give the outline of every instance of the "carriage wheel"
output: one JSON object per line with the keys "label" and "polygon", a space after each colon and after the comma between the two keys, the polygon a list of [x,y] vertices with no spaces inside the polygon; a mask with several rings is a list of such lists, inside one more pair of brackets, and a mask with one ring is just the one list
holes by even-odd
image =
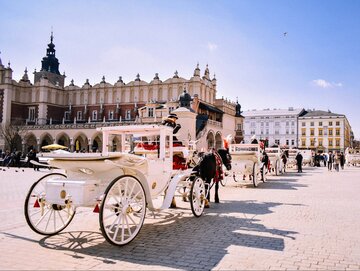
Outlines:
{"label": "carriage wheel", "polygon": [[60,178],[66,179],[66,176],[64,174],[56,173],[51,173],[44,176],[34,183],[31,187],[26,197],[24,208],[25,217],[27,222],[31,229],[37,233],[44,235],[53,235],[58,233],[67,227],[72,220],[75,214],[75,207],[70,204],[58,205],[60,204],[52,204],[51,202],[47,202],[46,198],[45,187],[47,181],[55,177]]}
{"label": "carriage wheel", "polygon": [[127,244],[135,238],[139,232],[143,224],[146,212],[146,198],[143,186],[142,185],[139,180],[132,176],[125,175],[119,177],[112,181],[105,191],[105,195],[100,208],[100,214],[99,218],[101,231],[104,236],[109,243],[120,246]]}
{"label": "carriage wheel", "polygon": [[275,167],[275,172],[276,176],[278,176],[280,171],[279,169],[280,165],[279,161],[277,159]]}
{"label": "carriage wheel", "polygon": [[257,176],[258,167],[257,163],[254,163],[253,168],[252,178],[254,187],[257,187],[258,183]]}
{"label": "carriage wheel", "polygon": [[193,213],[195,217],[200,217],[202,214],[204,210],[205,206],[206,193],[205,184],[203,180],[199,177],[197,177],[193,180],[190,192],[190,202],[192,213]]}

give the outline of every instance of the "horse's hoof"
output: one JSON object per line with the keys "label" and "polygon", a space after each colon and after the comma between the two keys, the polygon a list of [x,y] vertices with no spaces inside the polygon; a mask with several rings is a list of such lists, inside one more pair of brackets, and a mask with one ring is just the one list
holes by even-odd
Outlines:
{"label": "horse's hoof", "polygon": [[178,206],[175,206],[177,205],[171,204],[169,208],[174,209]]}
{"label": "horse's hoof", "polygon": [[220,201],[219,200],[215,200],[215,203],[220,203]]}

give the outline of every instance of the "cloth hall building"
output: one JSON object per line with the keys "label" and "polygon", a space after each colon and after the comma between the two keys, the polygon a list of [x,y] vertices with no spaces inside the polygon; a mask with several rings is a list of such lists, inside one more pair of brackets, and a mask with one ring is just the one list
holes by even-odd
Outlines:
{"label": "cloth hall building", "polygon": [[[55,143],[67,146],[72,151],[96,151],[102,149],[102,135],[95,128],[106,126],[127,125],[131,124],[138,125],[145,123],[160,123],[171,111],[178,115],[181,126],[179,137],[184,140],[198,140],[201,148],[221,147],[224,137],[231,133],[237,142],[243,141],[243,118],[240,104],[223,99],[217,99],[217,81],[214,75],[211,79],[208,65],[201,77],[199,65],[194,69],[193,76],[189,79],[181,78],[176,70],[173,77],[162,81],[157,73],[150,82],[143,81],[138,73],[133,81],[125,83],[121,77],[114,84],[107,82],[104,75],[101,81],[92,85],[88,80],[80,86],[76,85],[72,79],[70,85],[65,85],[65,74],[59,73],[59,62],[55,54],[56,52],[52,34],[46,53],[41,62],[41,69],[34,72],[34,82],[30,81],[26,68],[22,78],[18,81],[13,79],[11,67],[3,65],[0,58],[0,121],[3,127],[11,125],[18,128],[13,147],[26,153],[32,147],[40,152],[42,146]],[[179,107],[179,99],[189,100],[190,106],[186,108]],[[4,150],[9,147],[4,137],[0,138],[0,149]],[[116,137],[109,148],[116,150],[117,146]]]}

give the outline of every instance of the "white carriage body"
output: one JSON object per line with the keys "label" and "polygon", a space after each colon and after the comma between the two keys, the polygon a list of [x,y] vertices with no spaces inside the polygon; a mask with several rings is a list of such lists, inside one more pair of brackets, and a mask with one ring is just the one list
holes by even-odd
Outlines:
{"label": "white carriage body", "polygon": [[313,154],[312,150],[300,150],[298,151],[302,154],[303,158],[303,164],[306,165],[313,165]]}
{"label": "white carriage body", "polygon": [[262,156],[261,149],[259,144],[230,144],[229,152],[232,158],[232,171],[238,174],[240,173],[245,175],[249,175],[253,173],[254,164],[256,164],[259,166],[257,168],[260,170],[262,164],[261,160]]}
{"label": "white carriage body", "polygon": [[282,158],[281,160],[281,155],[282,155],[280,147],[268,147],[270,148],[266,148],[266,152],[269,158],[270,164],[271,169],[274,169],[274,172],[277,174],[282,171],[283,165]]}
{"label": "white carriage body", "polygon": [[360,164],[360,153],[352,153],[350,154],[351,153],[347,154],[345,158],[347,163],[353,165],[355,165]]}
{"label": "white carriage body", "polygon": [[296,156],[298,152],[298,150],[296,149],[287,149],[283,151],[288,151],[289,157],[288,155],[287,162],[287,166],[295,166],[297,164],[296,160]]}
{"label": "white carriage body", "polygon": [[[190,173],[185,171],[172,178],[173,174],[173,128],[161,125],[138,125],[134,126],[103,127],[98,129],[103,132],[103,141],[104,143],[102,153],[92,154],[73,154],[52,156],[55,158],[49,161],[50,165],[56,167],[66,170],[67,180],[66,186],[72,189],[73,195],[70,195],[73,203],[77,205],[92,205],[88,197],[93,198],[92,204],[96,203],[102,193],[112,180],[119,176],[126,175],[131,175],[138,179],[142,184],[145,191],[149,209],[156,209],[153,204],[152,200],[161,194],[167,188],[175,192],[176,185],[179,181],[183,181]],[[54,180],[48,182],[47,189],[55,192],[48,195],[54,203],[65,202],[60,197],[61,187],[58,183],[64,183],[63,180],[58,181]],[[145,138],[153,142],[157,147],[153,149],[137,148],[134,138]],[[109,152],[107,142],[115,136],[120,138],[120,152]],[[97,191],[98,197],[93,197],[93,190]],[[169,204],[167,200],[163,205],[162,208]],[[187,152],[182,147],[181,152]],[[172,180],[175,184],[170,186]]]}

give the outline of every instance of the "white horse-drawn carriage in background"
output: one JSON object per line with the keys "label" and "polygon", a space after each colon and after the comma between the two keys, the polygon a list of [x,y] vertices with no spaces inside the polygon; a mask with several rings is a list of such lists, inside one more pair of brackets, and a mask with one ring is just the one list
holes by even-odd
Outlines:
{"label": "white horse-drawn carriage in background", "polygon": [[[45,235],[57,234],[68,226],[75,214],[77,207],[95,207],[99,213],[99,220],[101,231],[108,242],[115,245],[125,245],[134,239],[142,227],[147,209],[154,212],[163,210],[169,207],[177,189],[181,187],[190,191],[189,198],[193,214],[198,218],[203,213],[206,195],[204,182],[199,176],[192,176],[191,181],[189,177],[192,173],[192,169],[179,169],[173,170],[173,128],[161,125],[140,125],[136,126],[125,126],[98,128],[102,131],[104,144],[102,153],[94,154],[70,154],[50,160],[50,166],[65,170],[65,174],[57,173],[51,173],[42,177],[31,186],[25,201],[25,216],[28,224],[35,232]],[[109,152],[108,144],[115,136],[119,139],[121,152]],[[152,142],[153,148],[147,148],[136,143],[141,141]]]}
{"label": "white horse-drawn carriage in background", "polygon": [[287,154],[287,160],[286,167],[291,168],[296,166],[297,165],[296,156],[298,152],[298,150],[296,149],[284,149],[283,152]]}
{"label": "white horse-drawn carriage in background", "polygon": [[360,164],[360,150],[350,149],[352,148],[347,148],[345,151],[345,159],[348,166],[352,165],[354,166],[358,166],[356,165]]}
{"label": "white horse-drawn carriage in background", "polygon": [[276,176],[283,172],[283,162],[281,157],[282,155],[280,147],[268,147],[267,149],[266,147],[266,152],[269,158],[270,164],[270,172],[276,173],[275,174]]}
{"label": "white horse-drawn carriage in background", "polygon": [[305,166],[306,165],[310,166],[314,166],[314,162],[313,151],[311,150],[300,150],[298,151],[302,154],[303,158],[302,164]]}
{"label": "white horse-drawn carriage in background", "polygon": [[262,151],[259,144],[229,144],[229,152],[232,158],[232,169],[234,181],[238,181],[243,180],[243,176],[249,176],[253,183],[254,187],[257,187],[259,180],[265,182],[266,178],[265,174],[266,170],[264,163],[262,161]]}

